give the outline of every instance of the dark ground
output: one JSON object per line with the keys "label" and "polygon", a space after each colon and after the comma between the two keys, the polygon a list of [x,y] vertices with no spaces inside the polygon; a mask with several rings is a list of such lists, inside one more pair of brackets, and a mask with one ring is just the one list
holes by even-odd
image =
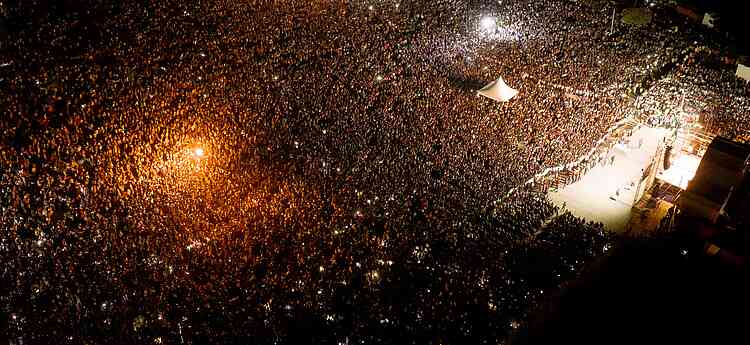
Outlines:
{"label": "dark ground", "polygon": [[[689,236],[680,235],[654,240],[635,240],[614,251],[610,257],[603,259],[580,280],[551,302],[533,318],[530,328],[522,333],[516,344],[693,344],[699,343],[714,344],[745,343],[749,336],[746,324],[750,289],[747,278],[747,267],[738,266],[716,257],[708,257],[702,253],[704,242]],[[740,232],[714,241],[727,242],[728,246],[745,246],[748,239]]]}

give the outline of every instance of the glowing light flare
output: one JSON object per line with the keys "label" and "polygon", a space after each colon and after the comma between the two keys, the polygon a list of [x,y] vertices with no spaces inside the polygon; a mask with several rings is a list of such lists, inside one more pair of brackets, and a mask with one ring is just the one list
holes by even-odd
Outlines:
{"label": "glowing light flare", "polygon": [[495,18],[490,16],[486,16],[481,19],[480,24],[481,28],[486,31],[490,32],[494,32],[495,31],[497,27],[497,23]]}
{"label": "glowing light flare", "polygon": [[200,158],[204,157],[205,153],[203,148],[199,147],[198,147],[193,150],[193,154],[196,158]]}
{"label": "glowing light flare", "polygon": [[[480,19],[476,29],[478,34],[481,38],[495,41],[499,40],[501,41],[518,40],[520,39],[519,32],[513,25],[506,23],[502,20],[492,16],[485,16]],[[493,44],[492,49],[496,48]]]}
{"label": "glowing light flare", "polygon": [[671,165],[670,168],[662,172],[661,177],[664,181],[668,182],[683,189],[687,189],[688,182],[692,180],[700,163],[701,157],[687,154],[679,154]]}

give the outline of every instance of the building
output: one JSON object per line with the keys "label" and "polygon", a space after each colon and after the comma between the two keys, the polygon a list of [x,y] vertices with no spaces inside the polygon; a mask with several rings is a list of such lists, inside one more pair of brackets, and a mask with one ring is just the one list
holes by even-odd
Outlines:
{"label": "building", "polygon": [[750,161],[750,145],[735,142],[718,136],[711,143],[701,161],[695,175],[679,199],[678,204],[682,215],[695,219],[701,219],[713,224],[721,223],[730,226],[735,226],[745,218],[750,210],[750,181],[748,181],[748,165]]}

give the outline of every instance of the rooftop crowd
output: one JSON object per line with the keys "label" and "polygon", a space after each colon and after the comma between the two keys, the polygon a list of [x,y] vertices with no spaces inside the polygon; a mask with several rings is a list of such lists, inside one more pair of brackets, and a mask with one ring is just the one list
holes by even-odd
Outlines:
{"label": "rooftop crowd", "polygon": [[[665,64],[677,62],[697,34],[691,30],[659,30],[680,23],[666,14],[648,27],[619,26],[610,36],[609,2],[519,1],[488,4],[453,0],[403,3],[392,1],[214,1],[194,2],[90,2],[76,10],[44,7],[35,1],[14,3],[7,11],[8,40],[0,43],[0,225],[0,330],[11,342],[36,343],[365,343],[497,343],[519,328],[538,304],[580,273],[585,264],[610,249],[616,239],[600,225],[576,218],[550,203],[542,193],[526,189],[506,199],[502,196],[539,171],[575,160],[633,107],[633,86]],[[477,97],[473,91],[500,76],[521,93],[508,104]],[[478,25],[484,16],[494,16],[499,27],[488,32]],[[737,124],[720,115],[714,125],[732,132]]]}

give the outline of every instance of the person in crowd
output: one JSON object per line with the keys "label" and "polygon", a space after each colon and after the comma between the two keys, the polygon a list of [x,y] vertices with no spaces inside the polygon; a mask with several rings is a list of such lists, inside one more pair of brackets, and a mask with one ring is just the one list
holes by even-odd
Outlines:
{"label": "person in crowd", "polygon": [[[689,106],[698,107],[707,129],[723,135],[749,138],[748,88],[731,77],[726,66],[716,62],[717,54],[693,51],[703,34],[692,26],[676,33],[661,29],[677,25],[678,19],[662,13],[649,27],[620,27],[618,36],[608,36],[610,2],[506,1],[480,5],[470,1],[186,1],[100,2],[72,12],[37,1],[19,1],[5,11],[9,39],[0,42],[0,272],[0,337],[25,343],[232,343],[295,343],[295,337],[318,343],[494,343],[517,330],[528,314],[545,296],[577,276],[586,263],[611,247],[616,239],[600,225],[558,210],[539,188],[523,184],[541,171],[570,164],[586,154],[619,120],[640,115],[656,126],[674,121],[662,104],[686,97]],[[503,104],[474,96],[477,87],[500,76],[520,93]],[[488,34],[478,23],[485,15],[496,17],[497,29]],[[669,80],[657,74],[674,64]],[[573,167],[566,176],[581,176]]]}

